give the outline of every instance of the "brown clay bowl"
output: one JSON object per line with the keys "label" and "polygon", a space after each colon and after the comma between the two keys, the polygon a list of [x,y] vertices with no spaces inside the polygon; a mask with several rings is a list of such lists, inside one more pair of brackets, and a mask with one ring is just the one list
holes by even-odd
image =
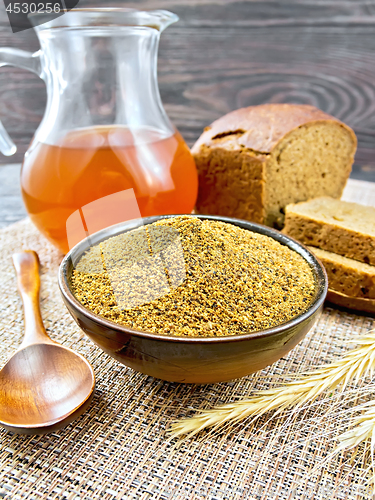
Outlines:
{"label": "brown clay bowl", "polygon": [[[202,384],[231,380],[253,373],[273,363],[288,353],[306,334],[313,326],[321,311],[327,291],[327,277],[323,267],[316,257],[305,247],[293,239],[273,229],[254,223],[238,219],[216,216],[195,215],[201,219],[210,219],[226,222],[271,237],[300,254],[310,265],[316,281],[316,291],[314,299],[306,312],[279,326],[264,330],[241,335],[215,338],[186,338],[154,334],[125,327],[103,318],[84,307],[72,294],[70,283],[74,263],[89,247],[89,243],[85,240],[76,245],[65,257],[59,269],[59,284],[66,306],[78,325],[94,343],[115,359],[137,371],[167,381]],[[90,237],[93,245],[108,238],[133,229],[142,224],[146,225],[171,215],[149,217],[139,221],[134,220],[122,223],[103,229]]]}

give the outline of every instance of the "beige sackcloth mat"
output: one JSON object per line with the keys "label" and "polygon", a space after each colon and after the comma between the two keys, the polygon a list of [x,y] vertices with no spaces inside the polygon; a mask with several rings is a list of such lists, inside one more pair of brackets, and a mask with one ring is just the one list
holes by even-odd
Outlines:
{"label": "beige sackcloth mat", "polygon": [[[316,404],[298,413],[284,413],[270,420],[270,414],[251,424],[247,420],[228,433],[210,434],[206,432],[196,438],[183,441],[177,446],[176,441],[167,441],[166,430],[172,420],[194,413],[195,408],[206,408],[248,397],[252,390],[271,387],[292,376],[338,358],[351,347],[343,342],[355,338],[375,327],[374,319],[368,316],[326,307],[316,326],[288,356],[258,373],[231,382],[200,386],[164,382],[136,372],[118,363],[103,352],[86,337],[74,322],[63,304],[57,284],[57,270],[62,257],[36,230],[29,220],[25,219],[0,231],[0,361],[1,367],[21,342],[23,327],[23,316],[10,254],[23,249],[32,249],[38,252],[42,265],[42,285],[41,300],[42,314],[47,330],[53,339],[80,352],[92,363],[97,379],[96,391],[92,404],[86,413],[62,430],[42,436],[19,436],[0,428],[0,498],[19,499],[215,499],[355,499],[370,498],[362,476],[366,465],[360,456],[350,462],[351,453],[340,454],[320,467],[320,463],[335,446],[336,427],[345,420],[345,411],[333,416],[329,398],[318,400]],[[375,185],[352,180],[345,191],[345,198],[368,203],[375,202]],[[341,409],[339,396],[332,395],[332,401]]]}

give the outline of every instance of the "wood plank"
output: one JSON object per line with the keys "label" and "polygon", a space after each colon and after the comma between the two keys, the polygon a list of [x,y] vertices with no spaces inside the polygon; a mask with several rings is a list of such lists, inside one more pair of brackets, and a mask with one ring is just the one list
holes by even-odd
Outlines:
{"label": "wood plank", "polygon": [[[138,2],[116,1],[112,5],[130,6],[140,8],[167,8],[180,15],[180,22],[168,28],[161,38],[159,57],[159,80],[161,95],[168,114],[191,146],[198,138],[204,126],[223,114],[235,108],[266,102],[296,102],[313,104],[341,119],[353,127],[359,139],[354,176],[375,181],[375,39],[373,35],[375,26],[375,1],[350,1],[330,0],[324,1],[288,0],[284,2],[254,1],[182,0],[147,0]],[[5,125],[19,147],[19,151],[12,161],[20,161],[43,114],[46,96],[44,85],[36,76],[15,68],[1,68],[0,73],[0,114]],[[3,7],[0,2],[0,46],[9,45],[34,51],[39,47],[35,35],[31,30],[15,34],[11,33]],[[80,1],[85,7],[103,5],[100,0]],[[0,162],[9,162],[8,158],[0,157]]]}

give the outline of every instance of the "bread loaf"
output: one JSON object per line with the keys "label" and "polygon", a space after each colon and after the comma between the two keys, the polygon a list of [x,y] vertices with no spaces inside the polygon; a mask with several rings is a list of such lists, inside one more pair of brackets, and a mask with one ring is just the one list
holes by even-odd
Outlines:
{"label": "bread loaf", "polygon": [[291,104],[265,104],[236,110],[220,118],[207,127],[192,149],[199,175],[199,191],[197,205],[198,212],[208,214],[217,214],[241,218],[281,228],[284,218],[284,209],[286,205],[322,195],[340,197],[350,173],[356,147],[356,138],[354,132],[347,126],[338,120],[312,106]]}
{"label": "bread loaf", "polygon": [[328,277],[329,289],[336,291],[347,296],[368,299],[375,299],[375,266],[371,266],[367,264],[323,250],[313,247],[308,248],[315,254],[325,267]]}
{"label": "bread loaf", "polygon": [[287,205],[286,209],[285,226],[283,232],[295,238],[305,244],[316,247],[375,266],[375,207],[365,206],[355,203],[346,202],[326,197],[320,197],[303,203]]}

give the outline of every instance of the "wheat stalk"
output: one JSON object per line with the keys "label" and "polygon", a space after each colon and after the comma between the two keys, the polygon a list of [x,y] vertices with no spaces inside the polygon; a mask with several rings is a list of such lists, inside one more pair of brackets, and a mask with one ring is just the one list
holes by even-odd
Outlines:
{"label": "wheat stalk", "polygon": [[375,367],[375,330],[356,340],[358,346],[333,363],[323,366],[312,372],[302,374],[300,378],[277,387],[266,390],[256,391],[253,397],[249,399],[219,406],[208,410],[204,410],[190,418],[185,418],[175,422],[171,425],[170,432],[172,438],[184,435],[191,438],[205,428],[212,427],[213,432],[224,425],[233,425],[249,417],[258,418],[269,411],[274,410],[278,413],[291,406],[298,408],[304,404],[315,400],[319,395],[328,390],[333,390],[342,383],[342,392],[351,381],[358,383],[359,379],[373,374]]}

